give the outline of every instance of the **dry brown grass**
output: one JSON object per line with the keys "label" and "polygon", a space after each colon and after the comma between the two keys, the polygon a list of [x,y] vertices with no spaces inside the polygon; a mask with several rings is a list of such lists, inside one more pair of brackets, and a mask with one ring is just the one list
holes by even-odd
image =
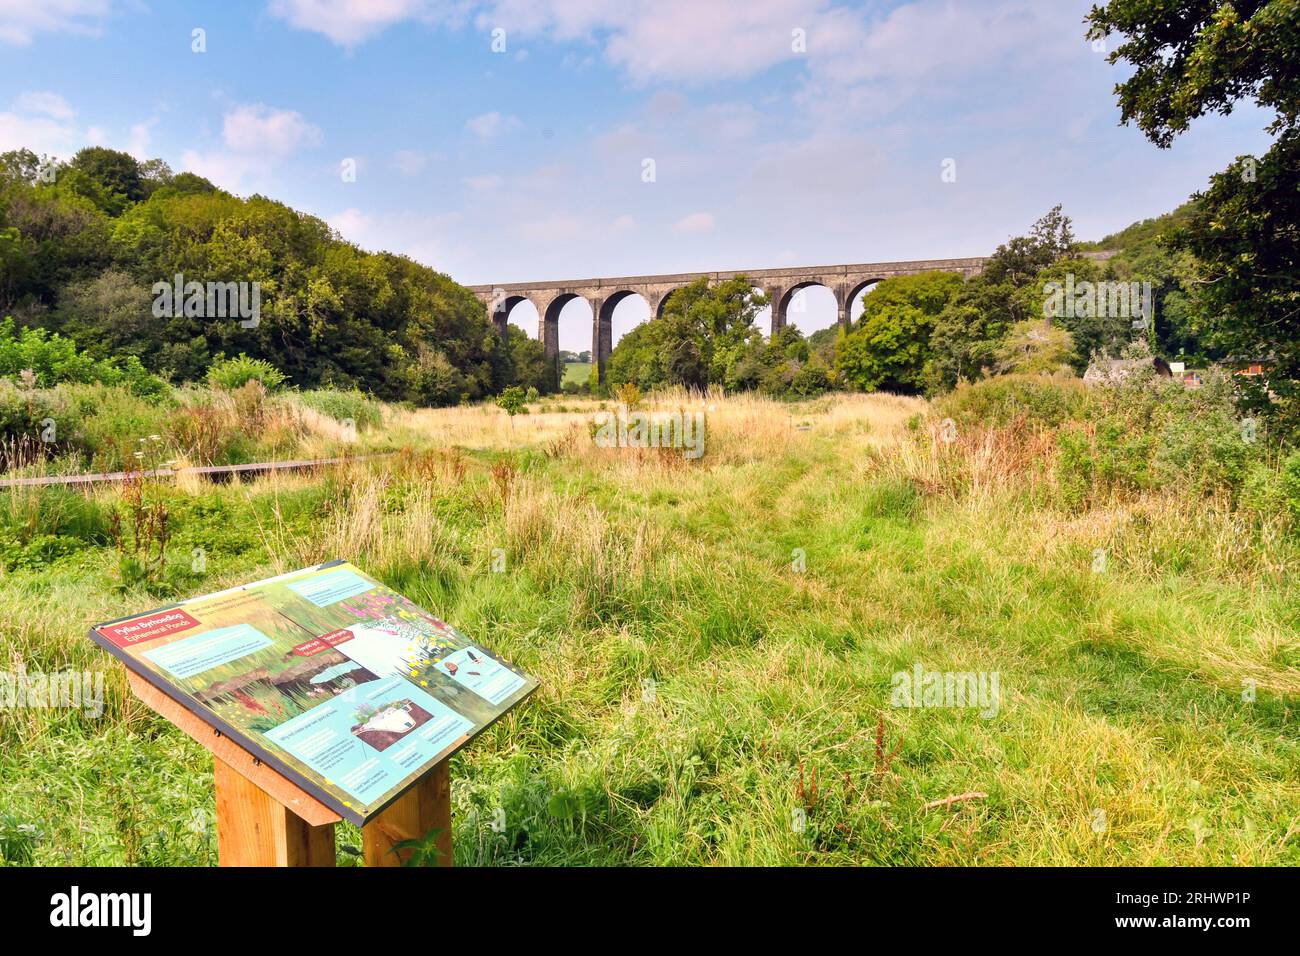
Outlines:
{"label": "dry brown grass", "polygon": [[1044,430],[983,427],[964,431],[946,441],[942,423],[927,419],[915,434],[888,447],[882,447],[871,463],[873,471],[911,482],[927,494],[963,500],[971,507],[981,508],[1011,491],[1027,491],[1037,499],[1056,485],[1051,470],[1057,451],[1052,433]]}

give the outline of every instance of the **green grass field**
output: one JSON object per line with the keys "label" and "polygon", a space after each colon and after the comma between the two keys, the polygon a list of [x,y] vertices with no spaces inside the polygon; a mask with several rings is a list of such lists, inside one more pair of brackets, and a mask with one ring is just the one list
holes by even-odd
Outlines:
{"label": "green grass field", "polygon": [[[541,679],[540,692],[452,760],[456,864],[1300,864],[1300,737],[1290,703],[1300,686],[1296,544],[1213,504],[1153,496],[1072,513],[1053,506],[1050,471],[1030,472],[975,434],[946,446],[906,424],[926,408],[920,400],[861,395],[789,406],[752,398],[710,400],[705,456],[693,464],[666,452],[593,448],[584,413],[507,417],[493,408],[420,412],[404,422],[405,435],[427,434],[420,451],[315,477],[266,477],[250,484],[161,489],[172,513],[174,586],[197,595],[333,557],[347,557]],[[0,578],[5,657],[32,670],[106,670],[108,707],[99,720],[66,711],[0,711],[0,851],[9,862],[170,865],[215,863],[210,759],[204,751],[130,697],[120,668],[85,638],[89,624],[163,603],[158,594],[117,590],[116,554],[98,535],[115,493],[17,492],[3,499],[8,527],[38,520],[63,542],[45,563]],[[893,685],[917,670],[998,676],[997,706],[898,706]],[[340,826],[341,863],[355,861],[356,829]],[[186,572],[194,548],[206,552],[206,573]],[[493,548],[507,553],[505,572],[491,571]],[[505,812],[505,833],[489,828],[498,807]]]}
{"label": "green grass field", "polygon": [[570,362],[566,363],[562,383],[572,382],[581,385],[586,385],[590,379],[591,375],[592,363]]}

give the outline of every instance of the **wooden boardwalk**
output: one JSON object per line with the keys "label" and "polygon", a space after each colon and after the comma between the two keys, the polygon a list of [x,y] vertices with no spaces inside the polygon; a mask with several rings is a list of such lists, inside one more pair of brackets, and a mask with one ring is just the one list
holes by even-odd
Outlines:
{"label": "wooden boardwalk", "polygon": [[214,481],[227,481],[236,476],[253,477],[279,471],[293,472],[386,456],[381,454],[308,460],[292,460],[216,466],[206,466],[181,469],[160,468],[146,472],[126,471],[0,479],[0,488],[59,486],[84,486],[125,481],[142,475],[153,478],[172,478],[179,474],[199,476]]}

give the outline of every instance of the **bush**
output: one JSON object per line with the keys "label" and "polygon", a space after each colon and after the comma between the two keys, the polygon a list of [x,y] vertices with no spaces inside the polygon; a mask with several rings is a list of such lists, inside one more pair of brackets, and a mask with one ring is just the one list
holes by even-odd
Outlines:
{"label": "bush", "polygon": [[0,381],[0,471],[48,458],[70,449],[74,428],[75,418],[63,404],[57,402],[52,394],[45,391],[21,390],[6,382]]}
{"label": "bush", "polygon": [[167,391],[166,382],[146,370],[137,356],[131,355],[119,361],[97,361],[78,349],[74,340],[40,328],[17,329],[11,317],[0,320],[0,376],[11,377],[24,382],[29,387],[53,387],[64,383],[120,385],[141,396],[155,397]]}
{"label": "bush", "polygon": [[[168,393],[171,389],[163,379],[147,371],[137,356],[131,355],[122,360],[120,370],[104,370],[109,363],[100,363],[101,371],[101,381],[106,385],[121,384],[132,393],[143,398],[159,398]],[[115,376],[112,371],[119,371]]]}
{"label": "bush", "polygon": [[250,381],[258,381],[268,391],[275,391],[285,383],[285,375],[267,361],[250,357],[241,352],[237,357],[227,359],[220,355],[209,369],[207,375],[207,380],[211,387],[232,391],[245,385]]}
{"label": "bush", "polygon": [[183,400],[167,420],[164,433],[172,446],[192,464],[203,465],[246,462],[256,460],[254,452],[255,442],[244,430],[236,412],[234,400],[227,394],[198,389],[188,389],[181,393]]}
{"label": "bush", "polygon": [[1093,484],[1095,468],[1088,436],[1080,428],[1066,428],[1057,432],[1056,439],[1058,454],[1056,465],[1056,476],[1063,506],[1070,511],[1080,511],[1088,504]]}
{"label": "bush", "polygon": [[1180,492],[1204,495],[1219,492],[1235,493],[1243,484],[1252,463],[1260,458],[1260,444],[1243,440],[1241,423],[1226,408],[1201,410],[1173,419],[1162,429],[1156,442],[1152,466],[1154,476],[1163,486]]}
{"label": "bush", "polygon": [[71,413],[69,423],[73,430],[68,436],[75,450],[88,455],[92,469],[118,469],[127,466],[140,438],[164,432],[173,404],[139,396],[126,387],[99,385],[82,386],[66,385],[57,392]]}
{"label": "bush", "polygon": [[525,392],[520,386],[509,386],[496,398],[496,404],[508,413],[511,418],[525,410]]}
{"label": "bush", "polygon": [[1142,429],[1129,429],[1124,423],[1113,418],[1106,418],[1097,423],[1095,437],[1095,477],[1098,485],[1105,490],[1133,491],[1150,488],[1152,484],[1151,458],[1158,439],[1153,433]]}
{"label": "bush", "polygon": [[625,406],[627,410],[631,411],[635,410],[641,405],[643,398],[640,388],[636,384],[628,382],[616,387],[613,391],[613,395],[616,400]]}
{"label": "bush", "polygon": [[831,389],[832,383],[829,369],[819,357],[813,356],[809,361],[802,365],[794,375],[790,383],[789,390],[793,395],[801,397],[815,397],[823,394]]}
{"label": "bush", "polygon": [[[1238,501],[1242,508],[1260,515],[1279,515],[1293,521],[1300,516],[1300,497],[1289,500],[1287,494],[1286,461],[1280,470],[1272,467],[1263,461],[1256,461],[1251,464],[1243,481]],[[1300,493],[1300,474],[1296,474],[1297,484],[1296,491]],[[1300,459],[1296,464],[1300,471]]]}
{"label": "bush", "polygon": [[12,318],[0,320],[0,375],[15,377],[28,370],[35,375],[34,386],[49,387],[66,381],[81,382],[94,381],[96,362],[85,354],[77,351],[74,341],[43,329],[17,329]]}
{"label": "bush", "polygon": [[1294,452],[1283,461],[1280,473],[1280,489],[1283,501],[1293,520],[1300,521],[1300,452]]}
{"label": "bush", "polygon": [[951,418],[960,425],[983,424],[1001,426],[1020,420],[1048,427],[1058,426],[1068,421],[1084,421],[1094,405],[1089,387],[1078,379],[1029,375],[1001,375],[962,385],[935,403],[935,411],[938,418]]}

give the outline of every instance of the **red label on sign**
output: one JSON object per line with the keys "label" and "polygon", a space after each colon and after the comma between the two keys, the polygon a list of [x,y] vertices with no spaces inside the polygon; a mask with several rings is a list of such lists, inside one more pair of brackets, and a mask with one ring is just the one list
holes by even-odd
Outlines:
{"label": "red label on sign", "polygon": [[354,637],[351,631],[346,629],[341,629],[292,647],[292,653],[298,656],[311,656],[329,649]]}
{"label": "red label on sign", "polygon": [[200,622],[185,612],[178,610],[170,610],[114,625],[99,627],[99,632],[119,647],[125,648],[132,645],[166,636],[199,626]]}

